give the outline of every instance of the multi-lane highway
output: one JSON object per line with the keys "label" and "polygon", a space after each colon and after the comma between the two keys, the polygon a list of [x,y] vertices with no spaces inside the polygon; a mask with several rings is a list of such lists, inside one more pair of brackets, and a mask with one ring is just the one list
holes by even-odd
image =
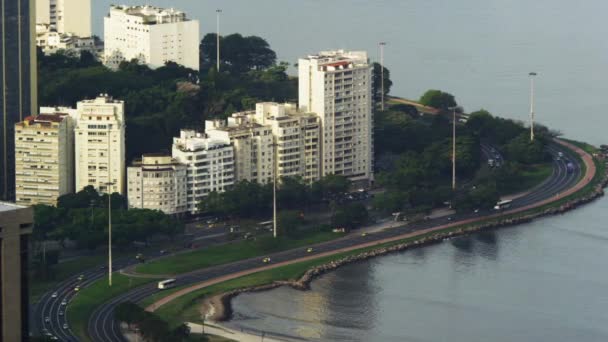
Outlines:
{"label": "multi-lane highway", "polygon": [[[385,239],[397,237],[409,233],[442,225],[484,217],[492,215],[496,215],[496,211],[479,211],[475,213],[450,215],[417,223],[393,228],[364,236],[357,234],[353,234],[343,238],[315,245],[313,253],[307,253],[305,248],[281,252],[270,255],[274,264],[297,259],[315,254],[325,253]],[[545,181],[526,194],[513,200],[510,210],[527,207],[531,205],[554,197],[575,185],[580,178],[582,173],[581,166],[573,152],[557,144],[552,144],[549,149],[552,155],[557,156],[560,151],[565,157],[554,161],[552,175]],[[41,327],[47,329],[49,333],[56,336],[63,341],[77,341],[69,326],[63,326],[68,321],[65,313],[66,305],[61,305],[64,300],[69,306],[69,301],[75,294],[74,287],[79,281],[76,276],[59,285],[56,298],[50,293],[44,296],[39,305],[35,315]],[[120,331],[118,323],[113,320],[113,309],[119,303],[126,301],[138,302],[158,291],[156,283],[151,283],[123,294],[97,308],[90,318],[87,327],[87,332],[93,341],[126,341]],[[241,272],[261,267],[261,258],[253,258],[228,264],[204,269],[181,275],[176,277],[178,286],[197,283],[234,273]],[[91,270],[83,274],[82,287],[104,275],[103,270]],[[121,268],[133,263],[133,260],[121,260],[116,264],[116,268]],[[566,166],[568,161],[574,162],[575,169],[569,172]],[[48,322],[44,321],[48,316]]]}

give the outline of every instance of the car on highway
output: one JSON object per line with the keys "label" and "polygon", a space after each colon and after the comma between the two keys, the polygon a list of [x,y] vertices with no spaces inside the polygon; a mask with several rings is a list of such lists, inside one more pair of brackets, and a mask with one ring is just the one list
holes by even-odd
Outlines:
{"label": "car on highway", "polygon": [[68,328],[69,330],[69,327],[67,323],[64,323],[63,325],[63,329],[67,330]]}
{"label": "car on highway", "polygon": [[46,316],[44,320],[45,322],[46,323],[50,323],[50,317],[48,316],[47,317]]}
{"label": "car on highway", "polygon": [[67,305],[67,300],[65,299],[63,299],[61,303],[62,307],[63,306]]}
{"label": "car on highway", "polygon": [[59,340],[58,337],[57,337],[53,335],[54,336],[50,336],[49,339],[54,340]]}
{"label": "car on highway", "polygon": [[313,248],[307,248],[306,252],[309,253],[313,252]]}
{"label": "car on highway", "polygon": [[364,233],[361,234],[362,237],[364,237],[368,235],[365,231]]}
{"label": "car on highway", "polygon": [[64,315],[64,311],[59,311],[59,316],[63,316]]}
{"label": "car on highway", "polygon": [[266,257],[262,259],[263,263],[270,263],[271,261],[272,260],[268,257]]}
{"label": "car on highway", "polygon": [[76,286],[75,288],[74,286],[74,291],[78,292],[80,290],[80,286]]}
{"label": "car on highway", "polygon": [[53,298],[57,298],[58,297],[58,293],[56,292],[55,292],[50,296]]}
{"label": "car on highway", "polygon": [[81,275],[78,276],[78,281],[83,281],[85,277],[82,273]]}
{"label": "car on highway", "polygon": [[448,217],[447,219],[448,221],[452,221],[454,219],[452,217]]}

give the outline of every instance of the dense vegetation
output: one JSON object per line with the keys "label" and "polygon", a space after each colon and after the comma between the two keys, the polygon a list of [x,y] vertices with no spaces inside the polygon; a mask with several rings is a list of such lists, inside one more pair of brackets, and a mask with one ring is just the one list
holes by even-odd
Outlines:
{"label": "dense vegetation", "polygon": [[[57,262],[58,251],[43,253],[40,242],[46,240],[54,240],[63,245],[69,240],[75,243],[78,248],[94,249],[106,243],[107,239],[108,217],[108,195],[99,195],[92,186],[88,186],[78,193],[65,195],[59,198],[57,207],[38,205],[34,206],[35,220],[33,237],[37,247],[34,256],[34,267],[38,274],[39,278],[45,279],[51,267]],[[183,224],[159,211],[143,209],[133,209],[127,210],[126,198],[114,192],[111,197],[112,207],[112,241],[120,248],[125,248],[135,241],[146,242],[155,235],[162,235],[173,238],[184,230]]]}
{"label": "dense vegetation", "polygon": [[145,310],[136,304],[131,302],[123,302],[116,307],[115,312],[115,316],[118,321],[126,323],[131,330],[132,326],[137,326],[142,337],[148,341],[163,342],[176,342],[183,341],[188,338],[190,331],[189,327],[183,324],[171,330],[169,324],[154,313]]}
{"label": "dense vegetation", "polygon": [[[388,191],[375,197],[374,207],[383,212],[403,211],[413,213],[424,212],[450,201],[454,208],[462,210],[492,207],[500,195],[520,190],[527,173],[536,165],[551,160],[545,146],[551,134],[541,126],[536,132],[536,139],[531,143],[528,131],[521,123],[492,116],[489,112],[482,110],[470,114],[465,123],[457,121],[456,167],[458,188],[453,192],[451,188],[452,126],[449,116],[437,115],[420,116],[413,106],[393,105],[385,111],[378,111],[375,116],[375,138],[377,182]],[[422,98],[425,104],[444,109],[458,106],[452,94],[430,89]],[[498,168],[481,167],[481,145],[482,141],[494,147],[504,156],[505,160]]]}
{"label": "dense vegetation", "polygon": [[[39,74],[40,104],[44,106],[75,106],[76,102],[88,98],[93,98],[104,92],[125,102],[127,129],[127,156],[129,160],[142,154],[170,149],[172,137],[177,135],[180,128],[202,128],[205,119],[223,117],[240,110],[253,109],[256,102],[272,100],[280,101],[297,100],[297,79],[289,78],[286,72],[287,64],[276,64],[276,55],[261,37],[224,36],[223,55],[227,64],[220,74],[214,69],[204,69],[199,72],[171,63],[154,70],[135,61],[123,63],[117,71],[112,71],[99,64],[85,52],[79,57],[61,53],[46,56],[39,51]],[[211,51],[204,48],[207,37],[203,41],[203,51]]]}

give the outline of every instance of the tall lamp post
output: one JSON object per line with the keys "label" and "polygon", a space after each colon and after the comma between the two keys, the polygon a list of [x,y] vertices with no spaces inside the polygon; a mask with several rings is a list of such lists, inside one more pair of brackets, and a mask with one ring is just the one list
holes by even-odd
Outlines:
{"label": "tall lamp post", "polygon": [[531,72],[529,73],[530,81],[530,137],[531,141],[534,141],[534,122],[535,118],[534,107],[534,79],[537,74],[536,72]]}
{"label": "tall lamp post", "polygon": [[273,141],[272,148],[273,146],[273,237],[277,239],[277,174],[278,170],[277,163],[277,148],[278,144]]}
{"label": "tall lamp post", "polygon": [[111,182],[106,183],[108,191],[107,190],[108,196],[108,268],[109,284],[110,288],[112,285],[112,230],[111,207],[111,193],[112,195],[111,187],[115,184]]}
{"label": "tall lamp post", "polygon": [[383,112],[385,108],[384,103],[384,75],[384,47],[385,47],[387,43],[385,42],[380,42],[379,44],[380,50],[380,54],[381,74],[381,109]]}
{"label": "tall lamp post", "polygon": [[216,54],[217,52],[216,59],[216,66],[218,73],[220,69],[220,14],[222,13],[222,9],[217,9],[216,12]]}
{"label": "tall lamp post", "polygon": [[456,188],[456,108],[458,107],[452,107],[453,120],[452,131],[452,189],[455,190]]}

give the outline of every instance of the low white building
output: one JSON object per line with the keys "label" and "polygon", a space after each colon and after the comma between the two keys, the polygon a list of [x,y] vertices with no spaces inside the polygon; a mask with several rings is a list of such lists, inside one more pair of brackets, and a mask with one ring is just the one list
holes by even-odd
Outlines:
{"label": "low white building", "polygon": [[180,214],[188,211],[187,200],[187,166],[180,163],[169,155],[157,154],[146,154],[140,159],[136,159],[127,170],[128,202],[130,208],[137,208],[144,209],[159,210],[167,214]]}
{"label": "low white building", "polygon": [[74,53],[79,55],[83,51],[87,51],[94,55],[98,59],[102,58],[104,48],[103,43],[99,38],[94,36],[88,37],[80,37],[71,33],[61,33],[54,30],[47,24],[37,24],[36,37],[36,43],[43,51],[47,56],[62,50],[68,53]]}
{"label": "low white building", "polygon": [[77,103],[77,122],[75,130],[75,139],[76,191],[79,191],[90,184],[101,193],[114,192],[124,194],[125,190],[126,173],[125,156],[126,149],[125,144],[125,130],[124,101],[115,100],[105,93],[92,100],[84,100]]}
{"label": "low white building", "polygon": [[179,137],[173,138],[172,155],[177,161],[187,166],[187,203],[188,211],[195,214],[198,210],[197,206],[211,191],[222,192],[230,188],[235,183],[234,161],[234,151],[229,139],[216,138],[212,138],[193,130],[182,130]]}
{"label": "low white building", "polygon": [[121,62],[134,59],[153,68],[161,67],[167,62],[171,61],[195,70],[199,70],[199,46],[200,42],[199,21],[188,19],[185,13],[172,8],[167,9],[151,6],[134,6],[112,5],[108,15],[104,19],[104,41],[105,45],[104,62],[110,68],[117,69]]}

